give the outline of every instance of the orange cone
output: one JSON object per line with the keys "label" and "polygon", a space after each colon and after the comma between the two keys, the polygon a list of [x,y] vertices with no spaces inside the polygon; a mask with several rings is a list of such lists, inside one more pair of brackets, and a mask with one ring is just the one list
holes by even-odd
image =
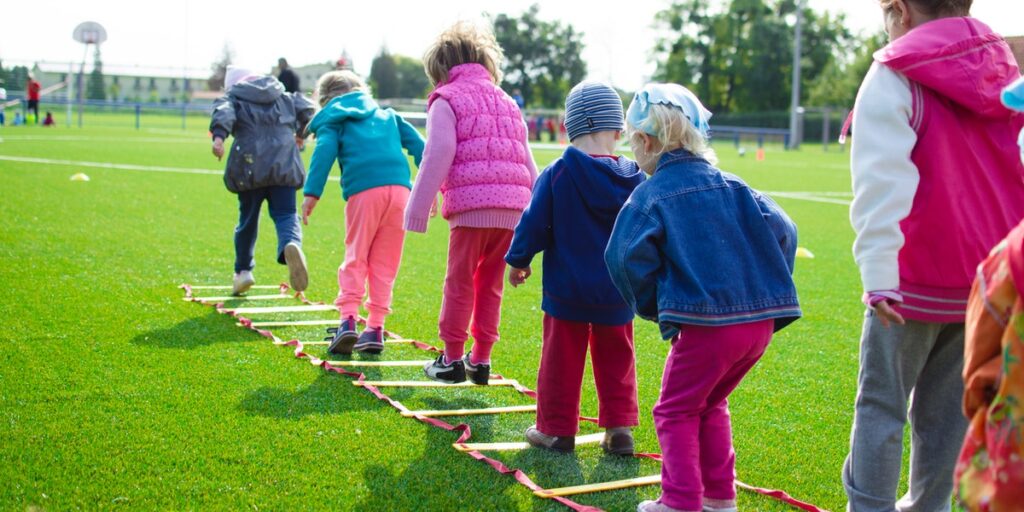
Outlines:
{"label": "orange cone", "polygon": [[764,161],[766,156],[764,148],[758,148],[757,152],[756,153],[756,160],[759,161]]}

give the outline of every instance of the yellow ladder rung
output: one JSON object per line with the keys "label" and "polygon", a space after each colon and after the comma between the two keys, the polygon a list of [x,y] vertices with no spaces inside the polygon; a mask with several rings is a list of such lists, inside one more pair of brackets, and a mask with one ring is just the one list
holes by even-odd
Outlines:
{"label": "yellow ladder rung", "polygon": [[[269,321],[253,322],[251,323],[252,327],[274,327],[297,326],[317,326],[338,325],[339,320],[335,319],[330,320],[314,320],[292,321]],[[242,326],[242,323],[236,323],[236,326]]]}
{"label": "yellow ladder rung", "polygon": [[[499,442],[497,443],[454,443],[453,445],[456,450],[461,452],[478,451],[503,451],[522,450],[530,448],[529,442]],[[596,433],[576,437],[575,445],[580,445],[600,443],[604,437],[604,433]]]}
{"label": "yellow ladder rung", "polygon": [[[232,290],[234,286],[230,285],[190,285],[189,288],[196,290]],[[281,287],[278,285],[254,285],[249,288],[252,289],[278,289]]]}
{"label": "yellow ladder rung", "polygon": [[432,360],[400,361],[384,361],[362,360],[329,360],[325,362],[334,366],[361,367],[422,367],[432,362]]}
{"label": "yellow ladder rung", "polygon": [[625,489],[635,487],[651,485],[657,485],[661,483],[661,474],[623,480],[551,489],[545,489],[534,491],[535,495],[542,498],[550,498],[598,492]]}
{"label": "yellow ladder rung", "polygon": [[[469,381],[454,384],[435,381],[353,381],[353,385],[361,387],[369,386],[380,387],[479,387],[484,388],[487,386],[478,386]],[[493,379],[489,381],[489,386],[513,386],[518,384],[517,380],[505,379]]]}
{"label": "yellow ladder rung", "polygon": [[196,300],[210,302],[221,302],[235,300],[242,300],[251,301],[264,300],[287,299],[292,299],[293,297],[289,295],[279,294],[273,294],[271,295],[251,295],[211,297],[199,297],[185,298],[182,300],[191,301]]}
{"label": "yellow ladder rung", "polygon": [[511,413],[526,412],[536,412],[537,405],[526,405],[524,406],[513,406],[477,409],[432,410],[410,411],[402,411],[401,414],[404,417],[424,416],[429,417],[457,416],[481,415]]}
{"label": "yellow ladder rung", "polygon": [[228,312],[232,312],[238,314],[263,314],[278,313],[303,312],[336,311],[337,307],[333,305],[321,304],[316,304],[312,305],[283,306],[261,307],[250,307],[224,308],[223,311]]}
{"label": "yellow ladder rung", "polygon": [[[406,339],[385,339],[384,342],[386,344],[411,344],[416,342],[416,340]],[[316,340],[318,341],[302,341],[301,344],[309,346],[328,345],[332,342],[326,341]],[[258,323],[257,322],[253,322],[254,326]],[[337,321],[334,321],[334,325],[338,323]]]}

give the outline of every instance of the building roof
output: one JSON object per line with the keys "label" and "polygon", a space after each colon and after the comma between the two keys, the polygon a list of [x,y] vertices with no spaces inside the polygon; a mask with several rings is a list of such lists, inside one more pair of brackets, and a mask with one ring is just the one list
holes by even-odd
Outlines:
{"label": "building roof", "polygon": [[[209,70],[167,67],[111,64],[103,63],[103,75],[110,76],[172,78],[184,78],[200,80],[204,80],[212,74]],[[69,62],[58,62],[38,61],[35,65],[39,71],[49,73],[67,73],[69,69]],[[88,62],[85,67],[86,74],[92,70],[92,63]],[[80,64],[70,64],[75,73],[79,70]]]}
{"label": "building roof", "polygon": [[1005,38],[1007,42],[1010,46],[1018,62],[1022,65],[1024,65],[1024,36],[1014,36],[1012,37],[1007,37]]}

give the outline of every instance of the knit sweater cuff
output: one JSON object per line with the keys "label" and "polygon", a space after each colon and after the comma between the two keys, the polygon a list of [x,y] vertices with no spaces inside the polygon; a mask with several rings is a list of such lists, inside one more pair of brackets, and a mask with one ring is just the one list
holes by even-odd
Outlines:
{"label": "knit sweater cuff", "polygon": [[459,227],[492,228],[514,230],[518,224],[523,211],[510,209],[483,209],[481,210],[473,210],[451,215],[448,220],[452,228]]}
{"label": "knit sweater cuff", "polygon": [[406,217],[404,225],[404,230],[409,231],[423,233],[427,231],[428,222],[429,218],[411,217]]}

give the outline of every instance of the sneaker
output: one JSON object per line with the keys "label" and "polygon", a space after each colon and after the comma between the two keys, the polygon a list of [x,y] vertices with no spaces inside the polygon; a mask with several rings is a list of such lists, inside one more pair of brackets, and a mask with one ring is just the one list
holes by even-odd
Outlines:
{"label": "sneaker", "polygon": [[475,365],[471,363],[471,352],[465,355],[462,360],[467,374],[470,380],[477,385],[488,385],[491,365],[488,363],[479,363]]}
{"label": "sneaker", "polygon": [[684,512],[679,509],[675,509],[664,504],[659,501],[645,500],[638,504],[637,508],[637,512]]}
{"label": "sneaker", "polygon": [[355,351],[371,354],[380,354],[384,349],[384,337],[382,328],[366,328],[358,338],[354,346]]}
{"label": "sneaker", "polygon": [[339,327],[326,330],[334,335],[324,339],[331,342],[328,348],[328,352],[332,354],[340,354],[347,355],[352,353],[353,348],[357,341],[356,325],[356,321],[354,317],[349,316],[342,320]]}
{"label": "sneaker", "polygon": [[255,283],[255,281],[251,271],[246,270],[238,272],[234,273],[232,294],[236,296],[240,295],[248,291]]}
{"label": "sneaker", "polygon": [[611,428],[606,430],[604,438],[600,444],[605,453],[610,455],[631,456],[634,452],[634,440],[631,430],[626,426],[621,428]]}
{"label": "sneaker", "polygon": [[466,381],[466,374],[464,365],[461,359],[445,364],[445,357],[442,353],[435,361],[425,366],[424,369],[426,376],[433,380],[448,383],[460,383]]}
{"label": "sneaker", "polygon": [[736,500],[730,500],[712,499],[704,497],[702,512],[737,512]]}
{"label": "sneaker", "polygon": [[551,436],[543,433],[534,426],[528,428],[525,432],[525,437],[530,445],[536,447],[562,453],[570,453],[574,451],[575,447],[575,436]]}
{"label": "sneaker", "polygon": [[301,292],[306,290],[308,283],[308,275],[305,257],[301,249],[297,243],[291,242],[284,247],[284,255],[287,266],[289,270],[289,281],[293,290],[297,292]]}

